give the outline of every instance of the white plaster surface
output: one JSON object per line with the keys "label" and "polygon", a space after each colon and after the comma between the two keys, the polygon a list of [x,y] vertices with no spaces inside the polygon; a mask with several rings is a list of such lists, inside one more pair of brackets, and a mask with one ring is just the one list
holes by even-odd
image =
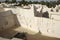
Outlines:
{"label": "white plaster surface", "polygon": [[[34,10],[33,10],[34,9],[32,5],[31,9],[23,9],[23,8],[20,8],[18,7],[16,9],[9,9],[9,10],[12,10],[14,13],[16,13],[18,20],[21,25],[21,27],[26,28],[26,29],[29,29],[29,30],[26,30],[28,32],[29,30],[32,30],[34,33],[38,33],[40,31],[42,33],[42,35],[51,36],[51,37],[57,37],[57,38],[60,38],[60,33],[59,30],[60,30],[60,21],[57,20],[60,20],[59,18],[60,18],[60,16],[57,16],[57,13],[59,15],[60,12],[55,12],[56,11],[52,12],[50,11],[50,8],[47,8],[47,7],[43,9],[43,12],[48,11],[50,16],[51,14],[56,14],[56,15],[53,15],[49,17],[53,17],[54,19],[51,18],[51,19],[48,19],[48,18],[41,18],[41,17],[36,17],[34,16]],[[19,30],[16,30],[20,32]],[[56,19],[55,21],[54,19]],[[19,28],[16,28],[19,29]],[[38,10],[39,11],[39,10]],[[22,29],[23,30],[23,29]],[[24,30],[25,31],[25,30]],[[31,32],[30,33],[31,33]]]}

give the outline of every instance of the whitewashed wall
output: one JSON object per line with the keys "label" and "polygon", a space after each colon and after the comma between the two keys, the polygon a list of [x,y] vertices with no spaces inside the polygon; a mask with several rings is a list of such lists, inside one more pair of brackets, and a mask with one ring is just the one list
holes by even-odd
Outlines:
{"label": "whitewashed wall", "polygon": [[[50,37],[57,37],[57,38],[60,38],[60,32],[59,31],[60,30],[60,21],[54,20],[54,19],[52,19],[52,17],[54,18],[57,19],[57,17],[58,17],[58,20],[59,20],[60,16],[55,16],[53,15],[51,16],[51,15],[49,15],[51,17],[51,19],[47,18],[36,17],[34,16],[34,10],[33,9],[34,9],[32,5],[31,9],[22,9],[22,8],[18,8],[16,9],[15,10],[13,9],[14,14],[16,12],[17,13],[17,18],[18,18],[19,23],[21,24],[21,27],[26,28],[26,29],[29,29],[29,32],[31,30],[34,31],[35,33],[38,33],[40,31],[42,35],[45,35]],[[52,12],[50,11],[50,8],[48,8],[46,9],[44,8],[43,12],[47,11],[48,10],[49,14],[59,14],[60,12]],[[28,32],[28,30],[24,30],[24,31],[27,31]],[[16,30],[20,32],[19,30],[21,30],[19,29],[19,30]],[[22,29],[23,30],[23,29]],[[31,33],[31,32],[30,32]]]}

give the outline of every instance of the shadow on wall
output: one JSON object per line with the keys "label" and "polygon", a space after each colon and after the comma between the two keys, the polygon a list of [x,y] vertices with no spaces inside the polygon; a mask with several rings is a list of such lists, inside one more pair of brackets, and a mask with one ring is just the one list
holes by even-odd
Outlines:
{"label": "shadow on wall", "polygon": [[13,27],[16,28],[19,26],[20,27],[21,26],[18,21],[16,14],[14,14],[11,10],[7,10],[9,11],[0,12],[0,31],[3,30],[13,28]]}
{"label": "shadow on wall", "polygon": [[15,25],[15,26],[19,26],[20,28],[21,24],[19,22],[16,14],[14,14],[14,19],[16,24]]}
{"label": "shadow on wall", "polygon": [[34,16],[36,17],[40,17],[49,18],[49,14],[48,11],[44,12],[45,13],[42,12],[43,8],[44,7],[42,7],[40,12],[37,11],[35,5],[34,7]]}
{"label": "shadow on wall", "polygon": [[[10,27],[6,29],[0,30],[0,37],[6,38],[10,38],[14,36],[15,35],[17,34],[15,33],[19,33],[13,29],[15,29],[21,26],[18,21],[16,14],[13,14],[14,24],[15,22],[14,26]],[[9,13],[5,14],[6,15],[10,16],[7,14]],[[10,13],[11,13],[11,12],[10,11]],[[1,27],[1,26],[0,25],[0,27]]]}
{"label": "shadow on wall", "polygon": [[42,13],[40,13],[37,11],[35,5],[34,7],[34,16],[37,17],[42,17]]}
{"label": "shadow on wall", "polygon": [[45,11],[42,15],[42,17],[49,18],[49,14],[47,10],[46,13]]}

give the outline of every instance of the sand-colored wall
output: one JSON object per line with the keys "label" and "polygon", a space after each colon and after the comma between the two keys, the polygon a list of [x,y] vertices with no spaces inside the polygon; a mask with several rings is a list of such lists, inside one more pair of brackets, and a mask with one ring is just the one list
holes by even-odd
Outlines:
{"label": "sand-colored wall", "polygon": [[14,13],[13,15],[11,11],[6,11],[4,12],[0,12],[0,29],[7,29],[16,25],[14,17]]}

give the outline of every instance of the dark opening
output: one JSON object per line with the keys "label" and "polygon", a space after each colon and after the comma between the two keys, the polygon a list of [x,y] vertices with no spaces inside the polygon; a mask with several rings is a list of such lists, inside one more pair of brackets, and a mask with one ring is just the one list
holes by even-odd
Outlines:
{"label": "dark opening", "polygon": [[54,12],[52,8],[51,11],[52,12]]}
{"label": "dark opening", "polygon": [[26,37],[25,33],[18,33],[13,37],[23,39]]}
{"label": "dark opening", "polygon": [[57,12],[59,12],[58,8],[56,11]]}
{"label": "dark opening", "polygon": [[43,13],[42,17],[49,18],[49,13],[47,11]]}

